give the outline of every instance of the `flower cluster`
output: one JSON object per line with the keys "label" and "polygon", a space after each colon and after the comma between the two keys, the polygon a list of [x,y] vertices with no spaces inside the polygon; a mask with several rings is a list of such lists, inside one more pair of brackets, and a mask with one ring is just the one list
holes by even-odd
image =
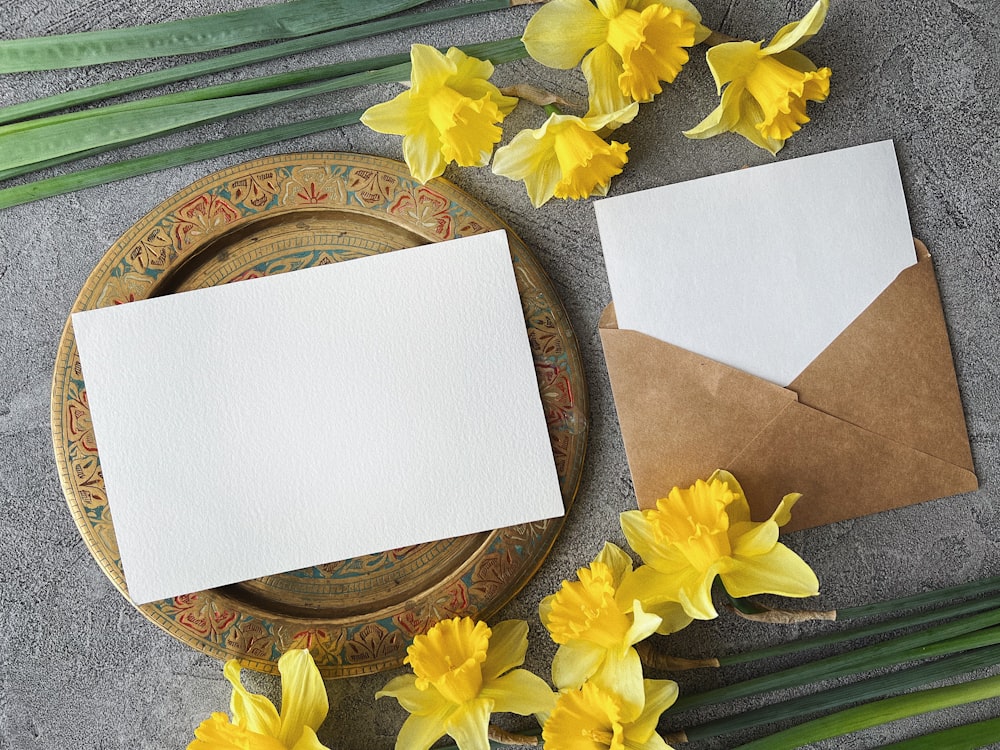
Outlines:
{"label": "flower cluster", "polygon": [[829,92],[830,68],[819,68],[795,49],[816,34],[824,22],[830,0],[818,0],[805,17],[780,29],[770,42],[722,41],[701,23],[701,13],[687,0],[595,0],[551,0],[534,13],[521,38],[527,53],[540,64],[557,69],[580,68],[587,82],[589,106],[585,116],[568,115],[547,104],[548,118],[539,128],[521,131],[493,154],[493,148],[502,140],[502,122],[519,100],[503,93],[489,81],[494,67],[453,48],[444,54],[427,45],[412,45],[411,88],[388,102],[369,108],[360,119],[374,131],[403,136],[403,155],[414,177],[422,183],[442,174],[448,164],[485,166],[493,155],[493,172],[524,183],[536,209],[553,197],[575,199],[607,194],[612,178],[621,173],[628,160],[629,144],[607,139],[608,134],[637,117],[639,103],[649,102],[677,77],[689,58],[689,48],[704,42],[712,45],[706,57],[722,98],[718,107],[685,135],[698,140],[733,131],[774,154],[807,121],[806,102],[825,100]]}
{"label": "flower cluster", "polygon": [[282,702],[280,715],[272,703],[264,696],[251,693],[244,688],[240,679],[241,668],[237,660],[229,660],[224,667],[224,674],[233,687],[231,702],[232,721],[225,713],[215,712],[195,729],[196,739],[189,744],[187,750],[238,750],[242,748],[255,748],[259,750],[329,750],[318,740],[315,732],[325,719],[329,709],[325,685],[310,653],[302,649],[294,649],[283,654],[277,664],[282,678]]}
{"label": "flower cluster", "polygon": [[[734,598],[769,593],[801,598],[819,593],[816,577],[804,561],[777,540],[778,528],[788,522],[798,494],[785,495],[768,521],[753,523],[743,490],[733,475],[721,470],[687,489],[674,488],[654,509],[620,514],[625,538],[645,563],[636,569],[629,554],[607,542],[594,560],[539,604],[539,617],[558,647],[550,670],[558,695],[538,676],[522,668],[528,644],[528,623],[514,619],[490,626],[466,617],[440,621],[425,634],[415,636],[404,661],[413,672],[393,678],[375,697],[394,697],[409,714],[397,735],[397,750],[426,750],[447,733],[461,750],[490,750],[491,714],[501,712],[536,716],[546,748],[553,750],[670,750],[656,729],[661,716],[678,698],[678,684],[666,679],[646,679],[636,645],[655,633],[673,633],[694,620],[717,617],[710,593],[716,578]],[[326,750],[314,733],[326,717],[328,704],[323,682],[308,650],[292,650],[281,656],[282,705],[280,714],[266,697],[250,693],[241,685],[239,662],[229,661],[223,670],[233,689],[230,714],[214,713],[197,728],[188,750]]]}
{"label": "flower cluster", "polygon": [[798,494],[787,494],[767,521],[753,523],[743,490],[733,475],[722,470],[686,489],[675,488],[651,510],[624,512],[620,519],[627,541],[645,563],[635,569],[630,555],[608,542],[594,560],[539,604],[540,619],[558,647],[550,670],[559,696],[555,697],[538,677],[519,669],[499,676],[523,662],[527,628],[526,623],[503,622],[491,629],[468,618],[443,621],[415,640],[406,658],[414,673],[393,679],[377,696],[394,696],[411,713],[398,736],[396,748],[425,750],[445,732],[455,739],[460,750],[487,749],[489,715],[493,710],[536,715],[546,747],[556,750],[629,748],[659,750],[669,747],[656,730],[661,715],[677,699],[678,687],[673,681],[646,679],[636,645],[655,633],[673,633],[695,620],[717,617],[710,592],[717,578],[733,598],[768,593],[804,598],[818,593],[818,580],[807,564],[777,540],[779,527],[788,522]]}

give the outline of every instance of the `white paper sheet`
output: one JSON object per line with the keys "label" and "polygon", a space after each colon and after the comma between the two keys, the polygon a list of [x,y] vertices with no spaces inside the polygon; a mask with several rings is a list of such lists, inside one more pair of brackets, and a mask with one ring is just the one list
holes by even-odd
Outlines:
{"label": "white paper sheet", "polygon": [[382,550],[562,515],[563,505],[505,233],[501,231],[271,277],[75,314],[73,318],[109,500],[130,596],[139,603]]}
{"label": "white paper sheet", "polygon": [[885,141],[732,172],[602,200],[595,207],[619,328],[633,329],[786,386],[907,267],[916,260],[901,181],[892,143]]}

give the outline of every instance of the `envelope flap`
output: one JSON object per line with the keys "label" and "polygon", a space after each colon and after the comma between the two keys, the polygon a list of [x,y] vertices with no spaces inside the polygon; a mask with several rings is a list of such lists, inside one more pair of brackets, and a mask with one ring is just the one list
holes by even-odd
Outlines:
{"label": "envelope flap", "polygon": [[[623,439],[640,508],[651,506],[674,485],[689,484],[724,465],[787,406],[797,401],[793,392],[728,366],[633,330],[613,328],[613,308],[609,307],[602,316],[600,332]],[[677,476],[682,466],[684,477]]]}
{"label": "envelope flap", "polygon": [[790,384],[802,403],[870,431],[901,442],[917,450],[972,471],[973,465],[947,330],[931,258],[924,244],[917,241],[918,263],[905,271]]}
{"label": "envelope flap", "polygon": [[599,320],[599,329],[618,329],[617,317],[613,302],[611,302],[603,310]]}
{"label": "envelope flap", "polygon": [[783,495],[793,490],[804,496],[796,505],[790,521],[783,532],[820,525],[976,489],[979,483],[972,471],[914,449],[898,441],[868,431],[799,403],[793,403],[748,444],[743,452],[731,460],[727,467],[740,479],[755,519],[767,518]]}

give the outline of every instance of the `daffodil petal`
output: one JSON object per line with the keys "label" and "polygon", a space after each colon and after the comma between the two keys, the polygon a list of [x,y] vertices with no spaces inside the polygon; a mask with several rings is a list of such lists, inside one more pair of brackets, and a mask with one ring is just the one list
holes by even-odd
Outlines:
{"label": "daffodil petal", "polygon": [[422,44],[412,44],[411,49],[411,71],[412,91],[414,95],[419,95],[426,90],[434,90],[444,85],[449,78],[455,75],[457,67],[453,59],[443,54],[433,46]]}
{"label": "daffodil petal", "polygon": [[678,632],[688,626],[693,620],[680,603],[671,601],[666,601],[648,606],[648,611],[661,618],[661,623],[656,632],[662,635],[668,635]]}
{"label": "daffodil petal", "polygon": [[410,92],[406,91],[387,102],[374,105],[365,111],[361,117],[361,122],[376,132],[394,135],[405,135],[412,126],[415,113],[410,97]]}
{"label": "daffodil petal", "polygon": [[643,681],[642,663],[635,649],[630,647],[622,650],[609,651],[607,657],[596,673],[590,678],[593,683],[613,695],[617,696],[622,705],[622,720],[630,722],[639,716],[645,701]]}
{"label": "daffodil petal", "polygon": [[797,47],[811,39],[822,27],[829,9],[829,0],[818,0],[804,17],[798,21],[788,24],[778,31],[763,51],[768,54],[773,54]]}
{"label": "daffodil petal", "polygon": [[554,600],[555,600],[555,594],[552,594],[545,597],[540,601],[538,609],[539,617],[543,624],[547,622],[549,618]]}
{"label": "daffodil petal", "polygon": [[286,750],[284,745],[273,737],[251,731],[243,727],[230,723],[228,716],[220,712],[215,712],[195,729],[196,739],[187,745],[187,750],[236,750],[242,748],[253,748],[253,750]]}
{"label": "daffodil petal", "polygon": [[791,520],[791,511],[794,506],[802,496],[801,493],[789,493],[783,497],[779,504],[771,516],[771,520],[779,526],[783,526]]}
{"label": "daffodil petal", "polygon": [[676,580],[674,576],[679,567],[673,568],[671,573],[665,573],[647,564],[637,568],[628,576],[624,579],[616,594],[616,599],[626,611],[632,611],[635,601],[640,601],[644,609],[648,611],[654,605],[667,601],[678,601],[673,586]]}
{"label": "daffodil petal", "polygon": [[640,742],[629,739],[627,732],[624,745],[625,750],[674,750],[671,746],[664,741],[660,735],[654,732],[644,742]]}
{"label": "daffodil petal", "polygon": [[526,670],[517,669],[494,680],[487,682],[480,693],[480,697],[494,700],[493,711],[515,713],[521,715],[528,715],[552,711],[556,697],[546,682],[536,675]]}
{"label": "daffodil petal", "polygon": [[608,22],[598,9],[587,0],[553,0],[538,9],[526,25],[522,40],[530,56],[538,62],[548,67],[566,69],[574,68],[587,51],[603,43],[606,39]]}
{"label": "daffodil petal", "polygon": [[764,113],[759,103],[745,89],[741,89],[738,100],[739,116],[734,126],[733,130],[761,148],[775,154],[783,147],[784,141],[765,137],[760,131],[757,126],[764,121]]}
{"label": "daffodil petal", "polygon": [[523,180],[530,200],[535,208],[539,208],[553,196],[561,175],[558,160],[553,149],[545,143],[544,125],[542,129],[521,131],[505,146],[497,150],[494,155],[492,169],[494,173],[515,180]]}
{"label": "daffodil petal", "polygon": [[428,750],[434,742],[446,734],[446,721],[455,708],[451,706],[445,706],[432,713],[427,715],[412,714],[405,720],[398,733],[395,745],[395,750]]}
{"label": "daffodil petal", "polygon": [[696,619],[707,620],[716,618],[718,614],[713,602],[711,592],[713,583],[718,573],[718,565],[713,565],[708,571],[702,572],[692,569],[675,573],[673,586],[676,587],[678,600],[688,614]]}
{"label": "daffodil petal", "polygon": [[[626,108],[631,102],[618,84],[618,78],[623,71],[621,58],[610,45],[602,43],[584,57],[581,68],[588,85],[589,109],[586,117],[606,115]],[[616,123],[615,127],[624,123]]]}
{"label": "daffodil petal", "polygon": [[732,596],[740,598],[762,593],[767,593],[791,597],[806,597],[818,594],[819,584],[814,572],[797,554],[781,543],[777,543],[771,551],[766,554],[744,559],[736,557],[736,565],[729,571],[721,575],[722,582],[726,589]]}
{"label": "daffodil petal", "polygon": [[461,750],[490,750],[490,743],[488,737],[489,718],[493,707],[493,701],[486,699],[476,699],[468,702],[460,706],[451,714],[446,722],[446,731],[454,739]]}
{"label": "daffodil petal", "polygon": [[672,705],[677,699],[679,691],[677,683],[671,680],[656,680],[646,679],[643,684],[644,690],[644,703],[642,711],[638,717],[627,731],[628,738],[632,741],[645,742],[655,731],[661,714]]}
{"label": "daffodil petal", "polygon": [[442,174],[447,166],[447,161],[441,152],[440,137],[429,120],[422,123],[417,130],[412,130],[405,135],[402,143],[404,159],[413,177],[422,184]]}
{"label": "daffodil petal", "polygon": [[492,628],[487,655],[482,667],[482,673],[484,681],[493,680],[513,668],[523,664],[528,644],[528,624],[522,620],[509,620],[495,624]]}
{"label": "daffodil petal", "polygon": [[224,666],[224,675],[233,687],[233,692],[231,697],[230,708],[235,724],[252,732],[269,736],[277,736],[280,730],[281,722],[277,711],[271,701],[261,695],[248,692],[243,686],[240,680],[241,667],[236,660],[228,660]]}
{"label": "daffodil petal", "polygon": [[657,631],[661,624],[662,620],[658,615],[644,611],[640,600],[636,599],[633,604],[633,622],[625,637],[625,642],[629,645],[633,645],[645,639]]}
{"label": "daffodil petal", "polygon": [[818,70],[818,66],[813,63],[807,56],[795,50],[787,50],[771,56],[776,60],[789,67],[802,73],[814,72]]}
{"label": "daffodil petal", "polygon": [[394,697],[404,709],[411,713],[427,715],[441,708],[446,703],[439,692],[432,686],[425,690],[418,689],[415,684],[416,678],[415,674],[406,674],[394,678],[375,694],[375,698]]}
{"label": "daffodil petal", "polygon": [[[670,570],[683,564],[683,556],[662,543],[656,538],[653,526],[646,518],[643,511],[627,511],[620,514],[620,524],[625,537],[629,545],[640,557],[646,565],[665,570]],[[629,594],[629,601],[635,595]],[[639,595],[633,598],[644,598]]]}
{"label": "daffodil petal", "polygon": [[615,586],[619,586],[626,575],[631,573],[633,568],[633,561],[621,548],[607,541],[595,559],[596,562],[600,562],[608,566],[612,572]]}
{"label": "daffodil petal", "polygon": [[779,533],[778,525],[771,521],[760,523],[749,523],[740,525],[748,530],[736,537],[733,543],[733,558],[750,558],[768,553],[777,542]]}
{"label": "daffodil petal", "polygon": [[744,89],[740,83],[730,83],[723,92],[720,104],[696,126],[682,133],[687,137],[693,139],[706,139],[736,129],[739,117],[739,96]]}
{"label": "daffodil petal", "polygon": [[308,651],[303,649],[293,649],[279,657],[278,666],[281,676],[282,694],[280,720],[281,728],[278,737],[285,745],[291,747],[295,745],[302,733],[303,728],[318,729],[325,719],[329,709],[328,698],[324,683],[312,657]]}
{"label": "daffodil petal", "polygon": [[329,750],[329,748],[321,743],[313,729],[305,726],[299,739],[291,748],[291,750]]}
{"label": "daffodil petal", "polygon": [[496,86],[487,80],[494,71],[494,66],[487,60],[481,60],[467,55],[457,48],[450,48],[447,54],[448,59],[455,64],[456,74],[448,81],[448,85],[463,95],[475,100],[488,96],[497,106],[504,115],[508,114],[518,102],[518,98],[503,95]]}
{"label": "daffodil petal", "polygon": [[[632,10],[635,10],[641,13],[645,8],[651,5],[660,5],[680,11],[691,20],[700,25],[702,18],[700,11],[688,0],[627,0],[625,7]],[[706,30],[706,36],[710,34],[710,30]]]}
{"label": "daffodil petal", "polygon": [[596,0],[596,4],[598,8],[605,17],[610,19],[620,15],[627,5],[627,0]]}
{"label": "daffodil petal", "polygon": [[744,78],[753,72],[761,56],[760,44],[749,41],[739,41],[720,44],[712,47],[706,52],[706,58],[716,83],[718,92],[727,83]]}
{"label": "daffodil petal", "polygon": [[560,646],[555,655],[552,662],[552,681],[561,690],[579,687],[598,670],[607,653],[605,649],[592,643],[580,641],[574,641]]}
{"label": "daffodil petal", "polygon": [[455,75],[460,78],[472,78],[487,79],[491,77],[494,71],[494,65],[488,60],[482,60],[468,55],[457,47],[451,47],[446,54],[446,58],[454,65]]}

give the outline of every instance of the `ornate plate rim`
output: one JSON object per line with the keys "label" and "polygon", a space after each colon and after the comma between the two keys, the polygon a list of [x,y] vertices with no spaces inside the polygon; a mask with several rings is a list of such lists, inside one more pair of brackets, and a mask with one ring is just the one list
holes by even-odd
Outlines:
{"label": "ornate plate rim", "polygon": [[[255,177],[287,168],[290,174],[297,168],[345,169],[345,175],[356,169],[391,176],[400,190],[369,206],[332,204],[326,208],[386,218],[390,197],[410,195],[414,215],[400,226],[432,242],[463,235],[450,222],[444,234],[419,223],[417,195],[440,197],[468,218],[465,235],[502,228],[508,232],[515,261],[533,273],[538,295],[546,300],[563,341],[573,408],[570,438],[576,450],[560,478],[566,512],[570,510],[582,477],[589,425],[587,389],[578,344],[570,322],[548,276],[532,252],[503,221],[479,201],[448,181],[439,178],[424,186],[414,181],[403,163],[380,157],[338,152],[285,153],[253,160],[209,174],[170,196],[136,222],[102,256],[80,290],[63,327],[53,372],[51,403],[51,425],[55,457],[64,496],[79,531],[92,556],[117,589],[130,603],[120,562],[112,559],[87,516],[85,502],[71,475],[66,434],[67,388],[75,347],[70,318],[73,312],[99,305],[97,295],[106,289],[111,273],[124,264],[132,244],[151,234],[165,219],[197,200],[215,200],[225,187],[246,180],[248,197],[261,187],[252,185]],[[147,619],[188,645],[218,658],[238,658],[244,665],[260,671],[276,673],[277,654],[300,643],[275,645],[269,658],[256,656],[178,625],[176,602],[202,604],[195,618],[229,617],[233,613],[224,606],[241,608],[234,615],[244,628],[266,618],[267,612],[229,596],[224,587],[159,602],[135,606]],[[481,618],[487,617],[509,601],[539,569],[565,522],[565,516],[542,523],[531,542],[536,547],[511,579],[472,613]],[[179,238],[175,255],[166,261],[163,272],[175,267],[178,262],[195,255],[200,247],[267,212],[323,208],[309,203],[294,207],[279,203],[277,189],[259,206],[229,203],[246,213],[216,226],[206,225],[204,236],[186,246]],[[399,666],[404,655],[398,644],[389,656],[356,663],[331,663],[316,659],[324,678],[356,676]],[[483,532],[481,541],[456,571],[463,574],[484,561],[487,551],[496,545],[502,549],[503,535],[519,527]],[[342,626],[336,621],[281,615],[282,624],[300,619],[303,626],[328,621],[331,632]],[[456,582],[454,571],[420,593],[424,598]],[[363,615],[378,625],[378,615],[395,610],[395,605]],[[306,646],[322,629],[304,627]],[[405,635],[406,641],[432,623],[428,621]],[[168,614],[166,602],[174,602],[174,610]],[[96,448],[92,464],[97,477]],[[85,389],[80,389],[82,401],[85,407]]]}

